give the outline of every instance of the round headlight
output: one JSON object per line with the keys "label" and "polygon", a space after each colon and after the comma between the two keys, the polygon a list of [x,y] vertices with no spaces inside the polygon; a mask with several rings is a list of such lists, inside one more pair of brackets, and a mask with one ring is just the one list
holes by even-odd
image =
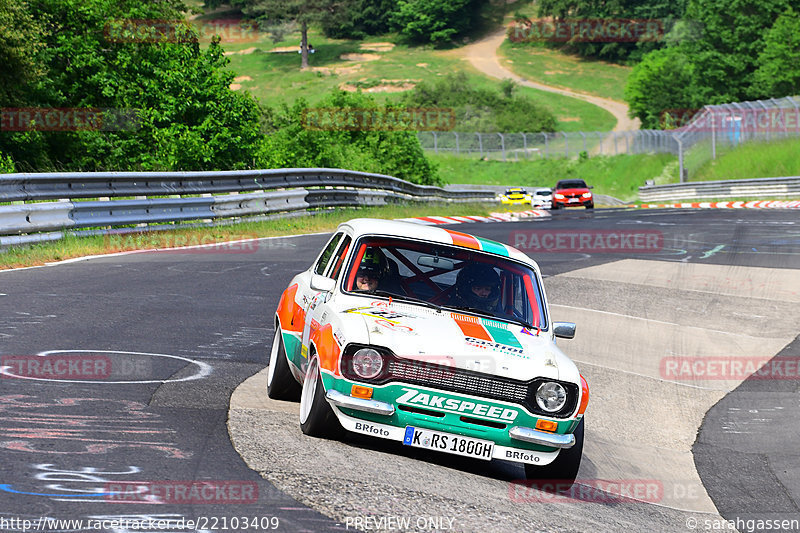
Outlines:
{"label": "round headlight", "polygon": [[539,407],[548,412],[556,412],[563,408],[567,400],[567,393],[565,389],[561,384],[553,382],[546,382],[541,384],[536,392],[536,400]]}
{"label": "round headlight", "polygon": [[352,364],[353,370],[357,376],[363,379],[372,379],[378,376],[383,369],[384,363],[383,357],[376,350],[369,348],[362,348],[355,353],[352,360]]}

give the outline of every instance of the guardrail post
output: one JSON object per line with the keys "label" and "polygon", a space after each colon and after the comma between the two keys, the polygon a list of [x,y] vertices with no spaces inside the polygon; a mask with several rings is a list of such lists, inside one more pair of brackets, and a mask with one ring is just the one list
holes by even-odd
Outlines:
{"label": "guardrail post", "polygon": [[459,136],[457,132],[453,132],[455,136],[456,146],[456,154],[459,155],[460,155]]}
{"label": "guardrail post", "polygon": [[477,137],[478,136],[480,155],[481,159],[483,158],[483,150],[482,137],[481,133],[476,133]]}
{"label": "guardrail post", "polygon": [[685,183],[686,181],[685,177],[684,158],[683,144],[679,137],[675,135],[675,139],[678,144],[679,158],[679,177],[680,183]]}
{"label": "guardrail post", "polygon": [[498,133],[501,143],[501,149],[504,163],[506,160],[505,141],[504,137],[502,133]]}

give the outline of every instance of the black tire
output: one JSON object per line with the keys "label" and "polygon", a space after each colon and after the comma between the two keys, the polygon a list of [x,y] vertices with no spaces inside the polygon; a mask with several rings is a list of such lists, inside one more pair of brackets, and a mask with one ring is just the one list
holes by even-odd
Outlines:
{"label": "black tire", "polygon": [[338,439],[344,434],[344,430],[333,411],[330,405],[325,398],[325,392],[320,373],[318,359],[317,357],[312,357],[309,363],[301,394],[300,415],[300,425],[303,433],[310,436],[329,439]]}
{"label": "black tire", "polygon": [[275,335],[271,352],[268,372],[267,393],[269,398],[277,400],[292,401],[299,401],[301,394],[301,389],[300,384],[296,381],[289,368],[281,331],[278,325],[275,330]]}
{"label": "black tire", "polygon": [[576,441],[573,447],[561,451],[553,462],[545,466],[540,466],[525,464],[526,478],[535,489],[540,482],[542,490],[551,490],[564,491],[569,489],[574,483],[577,476],[581,461],[584,437],[584,420],[583,418],[574,432]]}
{"label": "black tire", "polygon": [[555,210],[559,209],[558,205],[559,204],[553,203],[551,207],[551,210]]}
{"label": "black tire", "polygon": [[587,210],[588,209],[594,209],[594,204],[592,203],[593,204],[588,204],[585,206]]}

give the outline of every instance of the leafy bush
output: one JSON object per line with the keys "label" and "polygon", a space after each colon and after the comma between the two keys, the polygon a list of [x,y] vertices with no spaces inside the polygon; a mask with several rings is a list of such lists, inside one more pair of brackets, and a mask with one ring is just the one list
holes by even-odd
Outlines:
{"label": "leafy bush", "polygon": [[454,74],[450,74],[433,83],[422,82],[406,95],[404,100],[407,105],[417,107],[454,108],[456,115],[456,131],[505,132],[529,132],[556,131],[557,125],[556,119],[548,110],[529,98],[515,95],[513,82],[506,80],[499,91],[474,87],[465,73],[461,72]]}
{"label": "leafy bush", "polygon": [[0,174],[5,173],[11,173],[15,172],[15,167],[13,162],[10,157],[4,155],[0,152]]}
{"label": "leafy bush", "polygon": [[379,109],[374,100],[366,95],[336,91],[312,108],[302,99],[297,99],[291,107],[286,105],[277,110],[267,109],[265,116],[270,133],[258,158],[268,168],[317,167],[342,168],[359,171],[387,174],[420,184],[433,185],[440,184],[436,168],[425,156],[414,131],[386,131],[338,129],[320,130],[309,128],[304,121],[304,114],[317,108],[358,109]]}

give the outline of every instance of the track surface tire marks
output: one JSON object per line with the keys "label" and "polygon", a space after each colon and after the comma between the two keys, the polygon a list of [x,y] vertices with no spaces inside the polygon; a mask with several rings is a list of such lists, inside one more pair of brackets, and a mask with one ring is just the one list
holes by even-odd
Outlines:
{"label": "track surface tire marks", "polygon": [[[281,531],[340,531],[338,523],[298,503],[247,467],[230,442],[227,423],[230,395],[243,380],[264,368],[273,328],[264,309],[275,305],[270,297],[314,256],[329,236],[321,235],[298,239],[263,241],[252,254],[166,253],[142,253],[100,258],[49,267],[0,273],[2,288],[0,319],[0,355],[32,355],[46,350],[131,351],[174,355],[206,363],[213,371],[201,380],[174,382],[197,374],[198,366],[184,361],[138,355],[132,357],[143,363],[149,378],[166,382],[146,384],[79,383],[0,379],[0,459],[3,463],[3,483],[20,492],[56,495],[40,496],[2,492],[0,518],[19,517],[24,514],[65,519],[94,516],[223,517],[279,517]],[[199,505],[172,503],[161,505],[107,502],[90,494],[76,499],[77,491],[105,491],[108,483],[195,480],[258,484],[258,503],[248,504],[221,502]],[[52,474],[43,467],[69,472]]]}

